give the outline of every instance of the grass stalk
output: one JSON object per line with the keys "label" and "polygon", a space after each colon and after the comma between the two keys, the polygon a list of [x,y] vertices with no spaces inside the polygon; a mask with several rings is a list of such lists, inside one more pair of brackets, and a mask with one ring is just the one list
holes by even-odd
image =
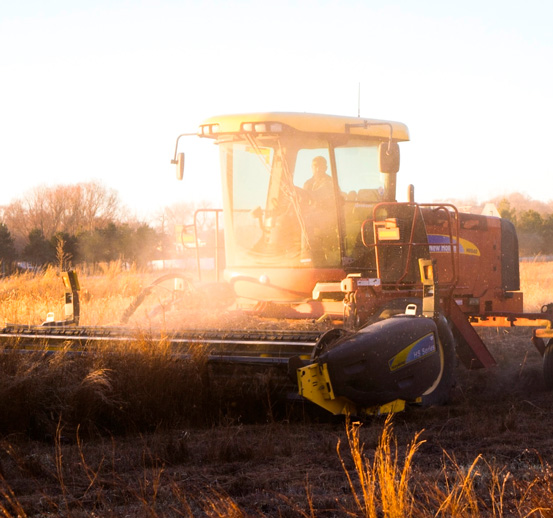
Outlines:
{"label": "grass stalk", "polygon": [[397,442],[393,434],[392,417],[390,414],[386,419],[372,463],[366,456],[360,438],[361,423],[346,421],[346,432],[349,448],[353,462],[355,479],[350,473],[340,452],[340,441],[338,441],[337,452],[343,469],[346,475],[351,493],[358,510],[366,518],[376,518],[382,516],[386,518],[403,518],[411,515],[413,500],[409,485],[413,458],[417,450],[424,441],[420,440],[419,432],[409,445],[402,466],[399,461]]}

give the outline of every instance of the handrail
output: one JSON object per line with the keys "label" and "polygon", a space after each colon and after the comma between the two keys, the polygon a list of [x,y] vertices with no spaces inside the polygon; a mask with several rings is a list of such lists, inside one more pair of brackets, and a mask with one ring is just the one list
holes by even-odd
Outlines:
{"label": "handrail", "polygon": [[[460,221],[458,209],[454,205],[445,203],[441,204],[426,203],[424,204],[420,204],[421,207],[426,207],[431,208],[435,212],[442,211],[446,214],[447,218],[449,233],[449,244],[451,252],[451,265],[452,271],[451,288],[457,286],[459,279],[460,244]],[[452,212],[454,215],[454,220],[452,223]]]}
{"label": "handrail", "polygon": [[[415,241],[415,232],[420,217],[424,223],[424,217],[420,209],[424,207],[437,211],[444,211],[447,223],[448,242],[446,244],[449,248],[452,272],[451,279],[440,282],[441,287],[448,285],[451,289],[456,286],[459,280],[459,268],[460,246],[459,240],[460,230],[459,214],[455,205],[426,203],[422,204],[411,202],[383,202],[373,206],[373,216],[363,221],[361,228],[361,237],[364,246],[375,251],[377,277],[382,278],[381,266],[378,252],[378,248],[407,247],[406,259],[399,277],[393,284],[397,287],[408,276],[413,254],[414,247],[426,247],[430,250],[431,244],[427,241],[419,243]],[[412,207],[414,211],[408,239],[394,242],[379,240],[376,224],[379,223],[376,216],[377,210],[387,206],[396,206]],[[366,242],[366,225],[373,225],[374,242]],[[418,283],[407,283],[403,285],[414,285]]]}

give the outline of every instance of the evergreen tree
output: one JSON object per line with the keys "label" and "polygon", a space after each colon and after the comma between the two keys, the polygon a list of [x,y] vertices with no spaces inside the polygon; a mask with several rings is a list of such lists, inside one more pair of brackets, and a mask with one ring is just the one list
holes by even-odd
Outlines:
{"label": "evergreen tree", "polygon": [[49,241],[44,236],[43,231],[37,228],[31,231],[28,236],[29,241],[23,251],[23,258],[27,261],[35,265],[43,266],[47,264],[52,264],[55,260],[55,249]]}
{"label": "evergreen tree", "polygon": [[12,272],[13,268],[13,264],[17,255],[14,243],[14,240],[8,228],[4,223],[0,223],[0,272],[2,276],[6,275]]}
{"label": "evergreen tree", "polygon": [[510,202],[505,198],[504,198],[498,203],[497,208],[499,213],[501,217],[510,221],[516,225],[517,219],[517,213],[515,208],[511,208]]}

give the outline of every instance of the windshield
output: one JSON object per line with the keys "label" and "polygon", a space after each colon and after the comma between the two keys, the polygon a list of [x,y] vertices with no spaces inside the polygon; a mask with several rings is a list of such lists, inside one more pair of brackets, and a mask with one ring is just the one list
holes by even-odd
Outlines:
{"label": "windshield", "polygon": [[383,175],[378,171],[378,143],[359,138],[342,136],[339,143],[322,137],[307,135],[254,137],[246,134],[242,138],[220,143],[221,160],[224,192],[227,266],[324,267],[337,268],[352,264],[366,251],[360,240],[361,222],[367,218],[371,206],[382,199],[384,191]]}

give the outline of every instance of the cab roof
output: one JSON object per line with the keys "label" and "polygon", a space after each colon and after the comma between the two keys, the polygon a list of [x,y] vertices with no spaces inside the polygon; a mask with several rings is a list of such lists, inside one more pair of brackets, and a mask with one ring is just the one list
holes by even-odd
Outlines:
{"label": "cab roof", "polygon": [[348,134],[386,139],[390,138],[390,130],[395,141],[409,141],[409,131],[405,124],[398,122],[366,118],[306,113],[282,112],[260,112],[223,115],[211,117],[201,123],[198,133],[201,136],[216,138],[218,134],[239,133],[246,131],[245,127],[254,129],[256,124],[260,125],[266,123],[286,126],[298,131],[311,133]]}

